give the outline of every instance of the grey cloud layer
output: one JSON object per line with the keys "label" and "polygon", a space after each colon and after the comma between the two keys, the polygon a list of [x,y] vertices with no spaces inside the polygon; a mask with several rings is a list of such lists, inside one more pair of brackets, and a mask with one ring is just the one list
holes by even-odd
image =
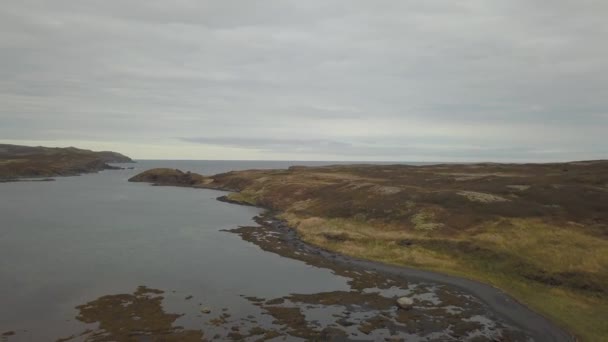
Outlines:
{"label": "grey cloud layer", "polygon": [[428,153],[446,161],[452,157],[476,159],[571,159],[607,157],[603,141],[608,125],[608,23],[608,4],[604,1],[428,1],[103,1],[47,1],[9,0],[0,8],[0,137],[6,139],[85,139],[143,143],[167,139],[189,143],[260,149],[267,153],[308,153],[364,159],[373,154],[399,160]]}

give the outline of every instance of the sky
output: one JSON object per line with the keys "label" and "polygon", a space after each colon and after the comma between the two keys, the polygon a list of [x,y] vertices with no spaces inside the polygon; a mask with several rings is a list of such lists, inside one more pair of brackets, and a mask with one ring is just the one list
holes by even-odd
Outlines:
{"label": "sky", "polygon": [[608,158],[608,0],[462,0],[374,0],[262,0],[256,1],[120,0],[3,0],[0,10],[0,142],[26,145],[69,146],[121,152],[137,159],[222,159],[374,161],[476,161],[541,162]]}

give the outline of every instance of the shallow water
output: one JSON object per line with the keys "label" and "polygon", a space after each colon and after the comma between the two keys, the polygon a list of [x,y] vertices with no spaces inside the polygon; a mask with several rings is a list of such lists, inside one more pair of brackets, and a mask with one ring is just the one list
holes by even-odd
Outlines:
{"label": "shallow water", "polygon": [[[214,327],[205,322],[225,311],[231,313],[231,320],[243,323],[246,316],[256,317],[251,324],[272,327],[273,317],[261,314],[263,308],[244,297],[279,298],[295,293],[308,294],[350,290],[348,278],[333,274],[329,269],[313,267],[303,262],[267,252],[233,234],[220,230],[255,224],[251,218],[261,212],[258,208],[238,206],[214,200],[225,193],[219,191],[170,187],[155,187],[147,184],[126,182],[129,177],[150,167],[169,167],[209,174],[241,169],[288,167],[292,162],[232,162],[142,161],[132,170],[107,171],[75,177],[58,178],[53,182],[21,182],[0,184],[0,317],[0,332],[15,331],[15,335],[3,339],[13,341],[53,340],[82,332],[86,326],[75,319],[78,313],[75,307],[107,294],[131,293],[140,285],[165,290],[163,305],[167,312],[186,314],[175,322],[187,328],[204,329],[206,336],[222,332],[227,327]],[[306,317],[321,325],[339,311],[335,306],[310,305],[302,308]],[[201,307],[211,309],[211,315],[201,315]],[[389,298],[401,292],[393,290],[384,294]],[[356,329],[350,328],[351,338],[358,338]],[[385,331],[378,331],[377,337],[391,335]]]}

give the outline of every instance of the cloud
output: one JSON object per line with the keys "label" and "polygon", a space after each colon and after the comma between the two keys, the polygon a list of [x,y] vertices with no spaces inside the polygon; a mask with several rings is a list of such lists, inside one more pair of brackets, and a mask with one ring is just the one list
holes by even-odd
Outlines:
{"label": "cloud", "polygon": [[[107,1],[95,3],[78,1],[9,0],[0,10],[0,136],[6,140],[80,141],[88,145],[109,140],[140,155],[171,159],[175,154],[156,148],[159,140],[179,149],[198,148],[202,145],[238,146],[243,149],[230,155],[236,158],[329,158],[410,160],[431,154],[441,160],[463,158],[473,160],[525,160],[606,158],[602,142],[608,126],[608,47],[606,43],[608,3],[596,1],[529,1],[517,0],[508,2],[481,0],[450,2],[436,0],[384,1],[213,1]],[[534,151],[562,151],[542,154]]]}

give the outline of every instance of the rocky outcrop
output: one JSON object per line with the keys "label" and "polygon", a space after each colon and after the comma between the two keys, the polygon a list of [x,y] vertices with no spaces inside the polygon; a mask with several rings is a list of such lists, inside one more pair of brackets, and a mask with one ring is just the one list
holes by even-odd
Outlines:
{"label": "rocky outcrop", "polygon": [[177,169],[163,168],[157,168],[148,170],[129,179],[129,182],[145,182],[152,183],[156,185],[190,186],[195,186],[199,184],[204,184],[207,182],[208,178],[198,174],[189,172],[183,172]]}

